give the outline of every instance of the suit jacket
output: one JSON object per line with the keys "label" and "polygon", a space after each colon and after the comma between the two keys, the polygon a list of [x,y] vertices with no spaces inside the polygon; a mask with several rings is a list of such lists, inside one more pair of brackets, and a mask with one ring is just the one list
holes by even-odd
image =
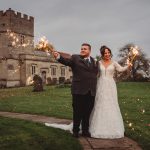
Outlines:
{"label": "suit jacket", "polygon": [[95,96],[96,92],[97,75],[98,71],[98,62],[94,62],[96,61],[91,57],[90,56],[91,61],[90,66],[88,66],[84,59],[79,55],[72,55],[71,58],[63,58],[61,55],[58,61],[63,64],[72,68],[73,75],[71,91],[72,94],[78,94],[83,95],[89,92],[90,90],[91,94],[91,95]]}

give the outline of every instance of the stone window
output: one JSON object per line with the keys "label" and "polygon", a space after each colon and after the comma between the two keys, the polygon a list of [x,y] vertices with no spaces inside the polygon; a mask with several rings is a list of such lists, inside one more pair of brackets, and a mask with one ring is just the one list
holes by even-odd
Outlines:
{"label": "stone window", "polygon": [[61,76],[65,76],[65,67],[61,67]]}
{"label": "stone window", "polygon": [[36,72],[36,65],[32,65],[32,66],[31,70],[32,68],[31,72],[33,76]]}
{"label": "stone window", "polygon": [[25,36],[23,35],[21,35],[21,42],[20,40],[21,44],[22,46],[25,42]]}
{"label": "stone window", "polygon": [[4,23],[0,24],[4,27],[6,24]]}
{"label": "stone window", "polygon": [[51,67],[51,75],[56,75],[56,67]]}
{"label": "stone window", "polygon": [[69,72],[72,72],[72,70],[69,66]]}
{"label": "stone window", "polygon": [[14,66],[12,64],[8,64],[7,68],[8,66],[8,70],[14,70]]}

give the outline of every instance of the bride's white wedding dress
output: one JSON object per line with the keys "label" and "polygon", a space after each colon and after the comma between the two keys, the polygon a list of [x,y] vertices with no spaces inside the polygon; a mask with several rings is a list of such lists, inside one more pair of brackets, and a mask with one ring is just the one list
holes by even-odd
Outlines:
{"label": "bride's white wedding dress", "polygon": [[127,70],[128,66],[124,67],[120,66],[117,62],[113,61],[112,61],[110,65],[105,68],[105,67],[101,61],[100,62],[100,76],[97,81],[97,90],[96,94],[94,107],[92,112],[91,115],[90,126],[90,130],[89,128],[92,137],[97,138],[107,138],[111,139],[124,137],[124,128],[123,121],[120,110],[119,106],[118,101],[117,91],[116,84],[113,77],[115,72],[116,71],[117,71],[121,72]]}
{"label": "bride's white wedding dress", "polygon": [[[94,107],[90,118],[90,125],[89,130],[91,134],[91,137],[98,138],[104,138],[111,139],[120,138],[124,137],[124,126],[123,121],[118,102],[116,84],[113,77],[116,70],[117,71],[121,72],[126,71],[128,67],[123,67],[119,65],[116,61],[112,61],[110,65],[106,68],[102,63],[100,60],[99,65],[100,73],[100,77],[98,77],[97,84],[97,90],[96,94]],[[46,126],[49,126],[66,130],[72,131],[72,124],[67,125],[61,124],[51,124],[45,123]]]}

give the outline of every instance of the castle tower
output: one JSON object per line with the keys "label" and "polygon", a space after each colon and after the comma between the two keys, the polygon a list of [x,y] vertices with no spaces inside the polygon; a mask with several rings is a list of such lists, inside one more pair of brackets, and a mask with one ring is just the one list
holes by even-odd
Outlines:
{"label": "castle tower", "polygon": [[13,10],[9,9],[4,12],[5,11],[0,11],[0,86],[5,85],[6,87],[17,86],[21,85],[22,81],[22,77],[23,79],[26,74],[25,73],[25,63],[20,63],[23,61],[22,60],[21,56],[24,55],[33,54],[34,46],[33,39],[34,41],[34,18],[30,16],[30,17],[24,14],[20,14],[22,13],[16,12]]}
{"label": "castle tower", "polygon": [[10,8],[4,12],[2,11],[0,11],[0,57],[3,58],[18,58],[19,54],[31,54],[33,50],[34,46],[33,40],[34,38],[34,18],[30,16],[30,17],[24,14],[23,15],[19,12],[14,12],[16,11],[12,10]]}

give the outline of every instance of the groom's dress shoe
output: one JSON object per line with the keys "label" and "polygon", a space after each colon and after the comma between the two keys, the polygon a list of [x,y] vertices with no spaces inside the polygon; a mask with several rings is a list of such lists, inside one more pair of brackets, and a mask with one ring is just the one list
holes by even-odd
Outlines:
{"label": "groom's dress shoe", "polygon": [[73,137],[78,138],[79,136],[80,135],[76,132],[74,132],[73,135]]}
{"label": "groom's dress shoe", "polygon": [[82,132],[82,136],[85,137],[91,137],[91,134],[88,132]]}

